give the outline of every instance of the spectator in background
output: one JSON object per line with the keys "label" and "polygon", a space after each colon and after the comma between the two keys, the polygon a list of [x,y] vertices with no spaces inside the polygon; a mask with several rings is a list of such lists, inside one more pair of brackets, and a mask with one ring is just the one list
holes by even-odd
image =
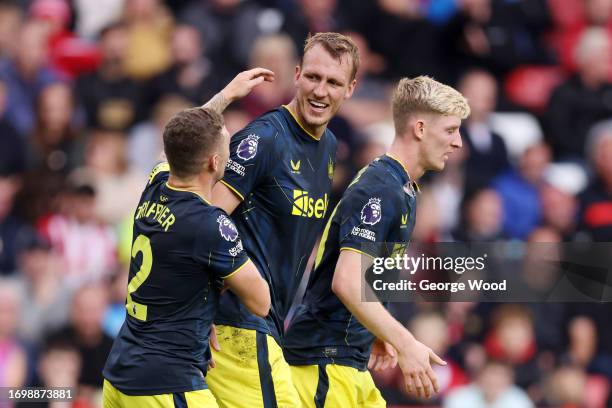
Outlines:
{"label": "spectator in background", "polygon": [[104,332],[109,336],[115,339],[126,317],[126,301],[128,281],[128,267],[126,266],[118,271],[112,276],[108,286],[109,298],[109,303],[105,311],[102,323]]}
{"label": "spectator in background", "polygon": [[30,7],[30,14],[32,19],[46,26],[49,51],[49,62],[54,71],[67,78],[75,78],[79,73],[93,71],[99,62],[99,55],[95,45],[78,37],[68,29],[72,13],[67,0],[34,0]]}
{"label": "spectator in background", "polygon": [[[583,7],[583,18],[578,18],[572,26],[567,27],[564,31],[559,34],[557,49],[561,66],[569,73],[575,73],[577,68],[575,57],[576,48],[584,32],[590,27],[600,27],[606,30],[609,38],[612,39],[612,0],[585,0],[581,2]],[[608,74],[612,76],[612,71]]]}
{"label": "spectator in background", "polygon": [[17,331],[21,314],[24,304],[24,299],[20,296],[20,292],[14,282],[4,278],[0,280],[0,387],[21,387],[25,385],[27,369],[27,359],[26,352],[22,344],[17,335]]}
{"label": "spectator in background", "polygon": [[512,169],[492,180],[492,187],[497,191],[501,198],[503,207],[503,229],[504,235],[510,238],[526,239],[530,232],[541,222],[541,210],[540,189],[544,181],[544,173],[551,160],[550,148],[541,142],[527,148],[520,157],[517,170]]}
{"label": "spectator in background", "polygon": [[465,189],[468,195],[471,191],[488,186],[493,179],[509,168],[508,155],[504,140],[491,129],[490,119],[497,103],[497,84],[495,78],[485,70],[471,70],[462,76],[459,82],[459,90],[468,100],[472,112],[463,125],[462,133],[467,151],[467,159],[465,163]]}
{"label": "spectator in background", "polygon": [[474,192],[469,196],[464,197],[462,208],[462,219],[457,230],[453,234],[454,239],[458,241],[468,242],[475,241],[493,241],[502,238],[502,222],[504,217],[502,199],[494,189],[483,189]]}
{"label": "spectator in background", "polygon": [[[78,385],[79,374],[81,370],[81,357],[71,338],[57,338],[45,345],[39,358],[37,366],[37,372],[39,381],[34,385],[48,389],[56,387],[68,387],[73,388],[73,399],[71,405],[74,408],[91,408],[83,400],[79,400],[77,387]],[[31,402],[21,401],[16,404],[15,408],[58,408],[66,406],[67,403],[46,401],[42,402]]]}
{"label": "spectator in background", "polygon": [[484,344],[488,356],[492,359],[501,361],[512,366],[516,377],[515,383],[525,389],[537,383],[541,374],[534,358],[537,354],[537,348],[533,318],[529,311],[525,306],[517,304],[504,304],[496,308],[492,315],[492,328],[487,335]]}
{"label": "spectator in background", "polygon": [[585,390],[587,383],[587,379],[583,370],[577,367],[561,367],[554,372],[548,379],[545,391],[545,399],[549,406],[574,407],[583,407],[586,401],[585,396]]}
{"label": "spectator in background", "polygon": [[59,212],[42,219],[39,223],[40,232],[51,244],[53,249],[61,256],[63,263],[63,274],[62,278],[70,288],[77,288],[86,283],[99,282],[108,276],[116,266],[116,240],[111,228],[99,221],[95,215],[96,192],[91,186],[83,182],[72,181],[70,186],[61,194]]}
{"label": "spectator in background", "polygon": [[594,178],[591,184],[579,197],[580,205],[578,230],[592,240],[608,242],[612,241],[612,121],[605,121],[594,127],[589,134],[587,150],[588,158],[594,173]]}
{"label": "spectator in background", "polygon": [[553,150],[554,156],[557,160],[566,159],[582,161],[585,150],[585,143],[588,131],[595,123],[612,116],[612,85],[609,81],[612,56],[611,41],[604,29],[600,28],[588,28],[581,36],[575,52],[575,60],[578,67],[578,73],[567,80],[553,91],[546,114],[546,124],[549,142]]}
{"label": "spectator in background", "polygon": [[458,389],[450,393],[443,404],[443,408],[485,408],[489,407],[502,408],[533,408],[534,405],[525,392],[513,384],[513,373],[510,367],[502,363],[491,361],[480,372],[476,381],[470,385]]}
{"label": "spectator in background", "polygon": [[357,44],[360,54],[360,65],[357,74],[357,80],[359,85],[356,89],[352,97],[343,104],[340,114],[349,121],[352,126],[359,128],[383,121],[390,121],[392,116],[389,101],[391,93],[392,87],[390,82],[380,78],[380,75],[385,68],[385,61],[380,55],[373,52],[370,47],[365,37],[359,33],[354,31],[351,31],[343,33],[348,36]]}
{"label": "spectator in background", "polygon": [[44,87],[57,79],[56,75],[48,68],[48,58],[47,31],[44,25],[32,22],[28,22],[20,28],[18,40],[13,44],[12,59],[5,59],[0,62],[0,76],[4,79],[8,92],[8,98],[10,102],[6,107],[6,118],[13,127],[24,137],[32,133],[35,121],[35,102],[38,95]]}
{"label": "spectator in background", "polygon": [[10,58],[12,55],[15,47],[13,46],[18,42],[19,32],[23,22],[23,12],[19,6],[12,2],[2,2],[0,5],[0,58]]}
{"label": "spectator in background", "polygon": [[282,31],[288,34],[294,42],[295,49],[302,49],[304,42],[309,34],[315,34],[321,32],[338,32],[345,28],[345,24],[342,13],[338,13],[337,0],[294,0],[295,6],[286,16],[282,29]]}
{"label": "spectator in background", "polygon": [[575,195],[571,192],[564,188],[561,179],[557,184],[548,180],[540,187],[540,193],[542,224],[547,227],[550,227],[560,235],[562,240],[568,242],[574,239],[576,228],[576,216],[578,208],[578,201]]}
{"label": "spectator in background", "polygon": [[182,22],[196,26],[202,37],[202,42],[206,45],[207,53],[212,62],[214,68],[220,75],[219,81],[224,84],[228,82],[240,71],[246,68],[248,64],[248,59],[254,43],[259,36],[269,30],[275,31],[278,27],[266,27],[265,20],[261,18],[263,10],[255,3],[250,1],[234,0],[194,0],[180,12]]}
{"label": "spectator in background", "polygon": [[[127,147],[128,160],[131,167],[137,172],[143,174],[147,174],[160,160],[163,149],[163,142],[162,138],[164,126],[172,116],[182,110],[194,106],[191,102],[178,95],[169,94],[161,98],[157,103],[153,109],[151,120],[139,123],[130,131]],[[122,201],[121,205],[126,205]]]}
{"label": "spectator in background", "polygon": [[141,104],[141,88],[133,79],[129,78],[125,68],[125,60],[128,42],[126,26],[120,23],[114,23],[102,30],[99,40],[99,45],[102,58],[100,66],[96,72],[80,76],[77,80],[76,89],[79,100],[85,110],[88,127],[122,131],[132,126],[139,117]]}
{"label": "spectator in background", "polygon": [[289,37],[283,34],[265,35],[258,38],[253,46],[249,62],[249,68],[262,67],[275,71],[275,80],[270,83],[264,83],[260,86],[254,88],[252,92],[240,101],[240,106],[253,118],[258,116],[280,105],[288,103],[292,98],[295,91],[294,82],[295,67],[298,63],[296,48]]}
{"label": "spectator in background", "polygon": [[16,174],[4,171],[0,173],[0,275],[12,274],[16,269],[17,238],[20,232],[23,228],[23,224],[13,213],[15,198],[20,186],[20,180]]}
{"label": "spectator in background", "polygon": [[74,123],[74,105],[72,91],[69,85],[57,82],[49,85],[42,90],[38,98],[36,106],[36,125],[29,144],[29,167],[41,170],[66,174],[75,167],[78,157],[77,153],[79,132]]}
{"label": "spectator in background", "polygon": [[101,391],[103,383],[102,370],[113,343],[113,339],[105,334],[102,329],[102,321],[108,302],[108,295],[106,289],[102,286],[92,286],[86,285],[78,290],[75,295],[72,304],[70,324],[49,336],[49,341],[65,338],[73,340],[80,356],[81,364],[80,372],[78,377],[79,393],[87,398],[97,392]]}
{"label": "spectator in background", "polygon": [[26,168],[26,144],[24,139],[16,131],[6,118],[5,113],[8,101],[8,91],[5,83],[0,77],[0,174],[10,174],[23,173]]}
{"label": "spectator in background", "polygon": [[540,37],[549,27],[551,23],[547,2],[543,0],[519,0],[515,1],[493,0],[462,0],[459,11],[448,23],[443,30],[442,44],[445,58],[452,69],[451,74],[462,71],[471,66],[477,66],[485,68],[499,78],[512,69],[522,64],[552,63],[551,54],[544,48]]}
{"label": "spectator in background", "polygon": [[148,79],[168,68],[171,63],[170,44],[173,22],[172,17],[161,0],[130,0],[125,3],[124,16],[127,32],[127,46],[125,58],[125,65],[127,74],[135,79],[140,80]]}
{"label": "spectator in background", "polygon": [[40,344],[43,339],[43,335],[64,325],[68,321],[70,301],[72,294],[62,278],[62,272],[63,264],[60,257],[52,251],[50,245],[33,230],[27,229],[20,234],[18,252],[19,266],[17,277],[23,297],[28,300],[27,307],[23,308],[20,324],[20,332],[24,339],[33,344]]}
{"label": "spectator in background", "polygon": [[146,86],[147,97],[145,102],[151,107],[156,105],[165,96],[179,96],[189,101],[193,105],[200,105],[211,98],[220,87],[218,83],[218,74],[214,72],[212,64],[205,55],[205,46],[202,42],[200,34],[195,27],[184,24],[175,27],[171,39],[170,47],[172,58],[172,65],[165,71],[151,79]]}
{"label": "spectator in background", "polygon": [[95,40],[103,29],[116,21],[120,19],[124,6],[125,0],[98,0],[94,1],[86,0],[71,0],[75,16],[75,28],[78,36],[88,40]]}
{"label": "spectator in background", "polygon": [[84,166],[76,170],[73,176],[82,182],[91,184],[95,192],[94,207],[92,211],[93,218],[105,224],[114,225],[119,223],[126,217],[132,214],[138,203],[140,196],[139,188],[146,179],[146,175],[152,168],[142,174],[132,168],[128,162],[127,141],[124,134],[116,132],[96,131],[90,137],[86,149]]}

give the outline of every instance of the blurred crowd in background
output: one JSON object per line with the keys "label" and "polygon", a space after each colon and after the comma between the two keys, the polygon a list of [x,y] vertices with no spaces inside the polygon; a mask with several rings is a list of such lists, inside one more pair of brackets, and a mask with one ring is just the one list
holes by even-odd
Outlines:
{"label": "blurred crowd in background", "polygon": [[[362,60],[356,92],[330,124],[339,141],[333,201],[337,201],[357,170],[387,150],[393,138],[389,95],[399,77],[426,74],[457,87],[468,99],[473,112],[462,127],[463,150],[451,157],[444,172],[423,178],[414,242],[518,240],[528,242],[612,241],[612,0],[1,0],[0,5],[0,386],[76,386],[80,395],[74,407],[99,406],[103,363],[123,319],[131,241],[131,217],[147,178],[162,149],[161,132],[166,121],[179,110],[205,102],[239,71],[260,65],[276,71],[276,82],[262,85],[226,111],[226,123],[232,134],[258,115],[292,99],[293,77],[304,40],[309,32],[336,31],[347,33],[358,43]],[[450,365],[436,369],[442,390],[432,403],[411,400],[405,393],[399,368],[377,373],[374,378],[391,406],[437,405],[447,407],[612,407],[612,307],[608,304],[397,303],[390,306],[395,315]]]}

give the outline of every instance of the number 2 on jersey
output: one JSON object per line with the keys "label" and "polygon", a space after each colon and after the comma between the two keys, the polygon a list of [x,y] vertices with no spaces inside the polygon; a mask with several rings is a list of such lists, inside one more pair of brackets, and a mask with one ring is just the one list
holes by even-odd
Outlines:
{"label": "number 2 on jersey", "polygon": [[142,263],[140,268],[133,278],[128,282],[128,291],[126,305],[127,313],[131,316],[142,321],[147,321],[147,306],[133,301],[131,296],[144,282],[148,277],[151,271],[153,259],[151,246],[149,238],[144,235],[139,235],[133,243],[131,257],[135,258],[139,252],[142,253]]}

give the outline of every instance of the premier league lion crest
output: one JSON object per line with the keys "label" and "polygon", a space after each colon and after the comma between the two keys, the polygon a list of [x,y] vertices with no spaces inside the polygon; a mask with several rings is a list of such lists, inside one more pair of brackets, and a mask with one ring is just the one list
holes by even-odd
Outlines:
{"label": "premier league lion crest", "polygon": [[364,206],[361,211],[361,220],[363,224],[374,225],[380,221],[382,217],[381,202],[381,198],[370,198]]}
{"label": "premier league lion crest", "polygon": [[258,146],[259,136],[254,134],[250,134],[244,139],[240,142],[237,148],[236,152],[238,157],[245,161],[252,159],[257,153]]}
{"label": "premier league lion crest", "polygon": [[221,215],[216,219],[219,224],[219,231],[222,237],[226,240],[232,242],[236,241],[238,237],[238,232],[235,226],[229,217]]}

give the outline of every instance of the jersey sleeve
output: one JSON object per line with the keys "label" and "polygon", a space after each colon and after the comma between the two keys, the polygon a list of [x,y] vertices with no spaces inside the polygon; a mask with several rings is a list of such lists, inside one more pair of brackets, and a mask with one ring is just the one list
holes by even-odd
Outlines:
{"label": "jersey sleeve", "polygon": [[386,194],[382,191],[374,191],[370,193],[358,190],[352,192],[343,198],[343,203],[339,206],[336,218],[339,223],[339,244],[340,250],[351,250],[369,255],[373,257],[383,257],[387,252],[386,244],[390,240],[392,226],[397,222],[397,205],[392,194]]}
{"label": "jersey sleeve", "polygon": [[236,272],[244,266],[249,259],[246,252],[243,247],[242,241],[237,229],[230,217],[223,210],[216,209],[207,215],[205,220],[200,225],[194,251],[194,257],[208,270],[216,277],[221,278],[226,278]]}
{"label": "jersey sleeve", "polygon": [[269,173],[271,166],[275,162],[274,155],[275,148],[274,141],[276,133],[276,129],[270,124],[265,122],[259,123],[255,122],[237,133],[232,138],[230,144],[230,156],[227,163],[225,173],[221,182],[233,191],[242,201]]}

